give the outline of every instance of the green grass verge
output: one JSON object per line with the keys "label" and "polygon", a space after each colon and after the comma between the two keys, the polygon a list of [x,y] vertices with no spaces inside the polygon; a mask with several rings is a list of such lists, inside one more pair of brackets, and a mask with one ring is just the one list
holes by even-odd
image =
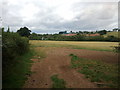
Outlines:
{"label": "green grass verge", "polygon": [[83,58],[80,58],[73,54],[70,54],[71,57],[72,55],[71,62],[71,66],[72,68],[76,68],[78,71],[79,72],[86,75],[85,76],[85,77],[90,79],[92,83],[93,82],[102,83],[97,85],[99,85],[99,87],[104,87],[108,86],[106,87],[117,88],[119,86],[118,83],[119,82],[120,82],[119,80],[118,82],[118,67],[117,65],[109,64],[96,60],[92,60]]}
{"label": "green grass verge", "polygon": [[30,50],[29,52],[23,55],[18,57],[18,58],[15,59],[19,61],[15,64],[17,65],[14,65],[9,68],[8,67],[8,71],[7,69],[3,74],[4,75],[3,78],[3,88],[22,88],[22,87],[27,79],[27,75],[29,75],[33,72],[30,71],[31,66],[33,62],[30,60],[34,54],[33,50]]}
{"label": "green grass verge", "polygon": [[58,76],[59,75],[54,75],[50,77],[52,78],[51,79],[53,82],[52,88],[67,88],[65,87],[66,83],[63,79],[59,79]]}

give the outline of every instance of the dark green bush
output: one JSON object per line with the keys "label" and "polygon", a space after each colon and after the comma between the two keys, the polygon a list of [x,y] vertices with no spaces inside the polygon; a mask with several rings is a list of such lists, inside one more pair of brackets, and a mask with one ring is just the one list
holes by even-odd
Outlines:
{"label": "dark green bush", "polygon": [[12,64],[12,65],[16,63],[17,61],[14,60],[16,57],[21,55],[25,53],[29,50],[29,41],[26,37],[22,37],[16,33],[12,33],[8,32],[10,33],[6,32],[3,32],[3,34],[2,41],[3,39],[2,43],[3,47],[2,45],[3,54],[2,52],[3,60],[3,67],[5,67],[11,64]]}
{"label": "dark green bush", "polygon": [[21,37],[18,33],[4,32],[3,31],[2,37],[2,41],[3,39],[2,44],[2,87],[5,88],[22,88],[27,78],[26,74],[30,74],[31,72],[30,73],[30,68],[32,64],[31,65],[32,61],[29,59],[34,55],[34,51],[30,50],[32,49],[29,50],[29,39],[26,37]]}
{"label": "dark green bush", "polygon": [[84,40],[87,41],[104,41],[105,40],[103,36],[87,36],[87,38],[86,36]]}

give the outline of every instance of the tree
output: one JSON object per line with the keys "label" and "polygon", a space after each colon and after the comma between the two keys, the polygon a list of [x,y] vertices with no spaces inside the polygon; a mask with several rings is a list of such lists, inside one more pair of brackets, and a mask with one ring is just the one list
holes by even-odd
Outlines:
{"label": "tree", "polygon": [[29,37],[30,40],[40,40],[41,38],[42,37],[35,33],[32,33]]}
{"label": "tree", "polygon": [[83,34],[83,32],[81,31],[79,31],[79,34]]}
{"label": "tree", "polygon": [[9,33],[10,31],[9,25],[8,28],[7,32]]}
{"label": "tree", "polygon": [[101,35],[103,35],[107,33],[107,31],[106,30],[102,30],[97,32]]}
{"label": "tree", "polygon": [[118,32],[116,31],[120,31],[120,29],[118,28],[114,28],[113,31]]}
{"label": "tree", "polygon": [[22,28],[21,27],[18,31],[17,29],[17,33],[19,33],[19,35],[26,37],[28,37],[30,34],[31,30],[30,30],[26,27]]}
{"label": "tree", "polygon": [[62,31],[60,32],[58,33],[60,34],[67,34],[67,31]]}
{"label": "tree", "polygon": [[3,27],[1,28],[0,29],[3,33],[4,31],[4,27]]}
{"label": "tree", "polygon": [[74,32],[70,31],[71,34]]}
{"label": "tree", "polygon": [[83,31],[83,33],[88,34],[90,33],[87,31]]}

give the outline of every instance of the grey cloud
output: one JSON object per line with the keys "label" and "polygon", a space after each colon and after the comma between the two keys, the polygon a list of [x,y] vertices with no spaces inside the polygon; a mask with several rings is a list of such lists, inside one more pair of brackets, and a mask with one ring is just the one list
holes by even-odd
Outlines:
{"label": "grey cloud", "polygon": [[[56,11],[58,7],[56,6],[47,6],[43,1],[33,0],[27,1],[29,0],[21,0],[15,4],[11,4],[8,2],[4,2],[3,11],[3,26],[8,27],[6,26],[10,26],[13,31],[15,31],[21,27],[26,26],[30,28],[33,32],[42,33],[51,33],[58,32],[62,30],[69,30],[67,31],[73,30],[77,31],[84,30],[89,30],[106,29],[111,29],[117,27],[117,12],[118,6],[117,8],[117,3],[79,3],[73,3],[70,9],[74,14],[74,18],[73,18],[70,20],[66,20],[58,15]],[[26,4],[30,4],[31,3],[36,6],[35,7],[39,8],[38,12],[34,14],[33,18],[29,20],[25,20],[25,17],[23,17],[22,13],[19,12],[23,10],[23,8]],[[21,3],[21,4],[18,3],[22,2]],[[32,14],[32,11],[31,12]]]}
{"label": "grey cloud", "polygon": [[2,20],[3,18],[2,23],[4,27],[8,27],[9,26],[15,30],[16,27],[18,27],[22,26],[22,22],[23,22],[22,18],[19,13],[18,10],[20,10],[20,7],[16,5],[14,6],[9,5],[9,3],[7,2],[3,2],[2,11]]}

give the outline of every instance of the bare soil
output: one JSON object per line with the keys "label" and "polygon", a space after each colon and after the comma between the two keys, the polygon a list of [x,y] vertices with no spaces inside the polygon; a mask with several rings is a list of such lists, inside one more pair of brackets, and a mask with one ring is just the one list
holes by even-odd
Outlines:
{"label": "bare soil", "polygon": [[74,69],[73,70],[70,66],[71,56],[70,58],[69,54],[74,54],[78,56],[83,58],[87,58],[91,59],[104,61],[104,62],[112,64],[117,64],[118,60],[118,55],[117,53],[109,52],[99,51],[95,51],[79,49],[73,49],[53,47],[36,47],[39,48],[45,48],[46,52],[46,58],[40,59],[32,59],[34,62],[31,68],[31,71],[36,73],[34,73],[28,77],[28,79],[25,84],[24,87],[25,88],[52,88],[52,83],[53,83],[50,78],[52,75],[57,74],[58,74],[58,77],[64,79],[66,82],[66,87],[69,88],[97,88],[96,84],[90,81],[89,79],[85,78],[83,74],[81,74]]}

